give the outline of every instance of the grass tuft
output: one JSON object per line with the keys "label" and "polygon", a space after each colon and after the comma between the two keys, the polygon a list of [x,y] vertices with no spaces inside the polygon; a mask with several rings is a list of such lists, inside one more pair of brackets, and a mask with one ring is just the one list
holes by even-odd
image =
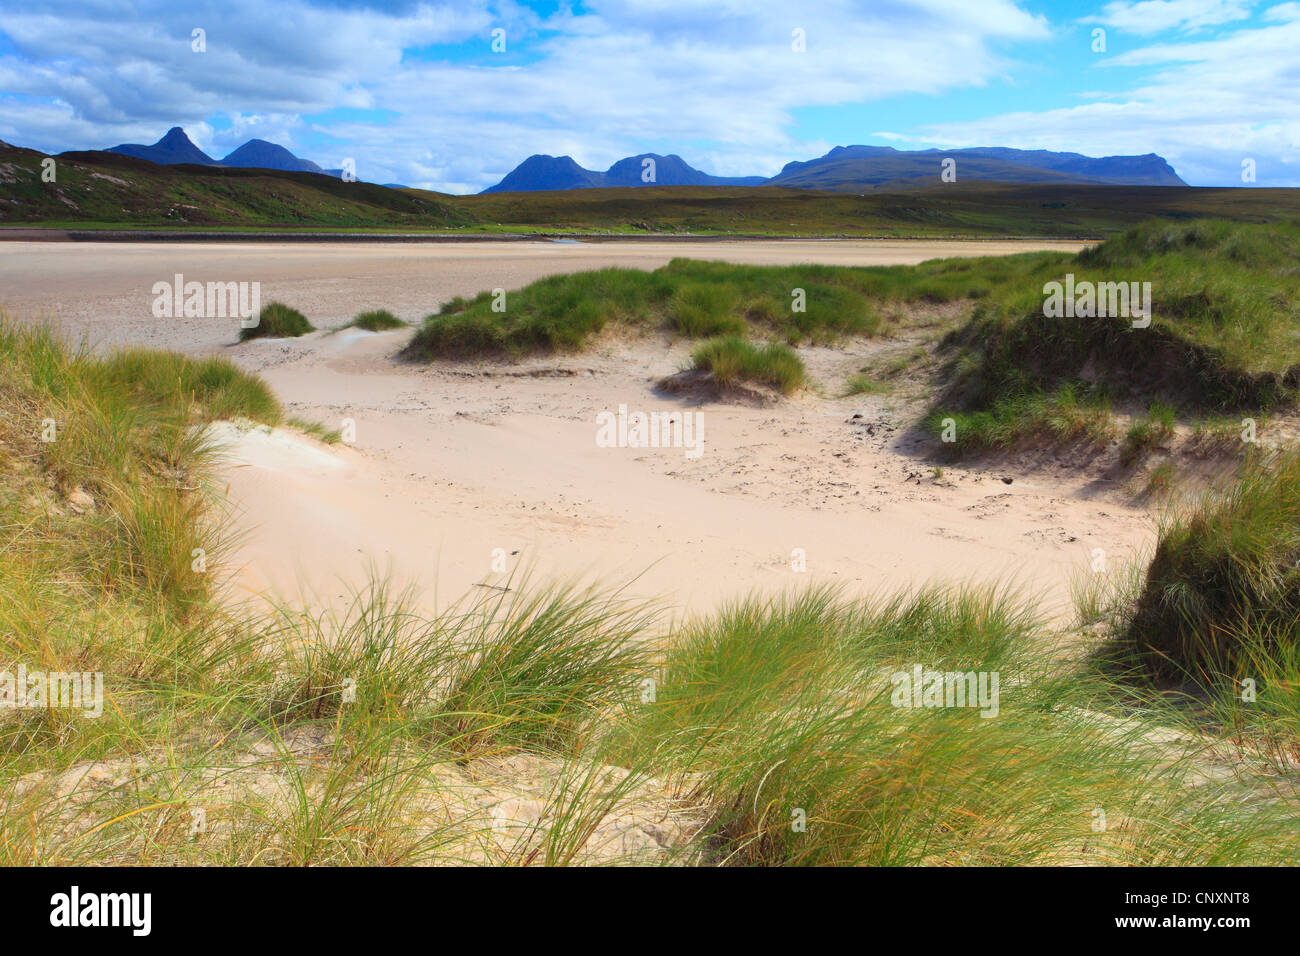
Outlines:
{"label": "grass tuft", "polygon": [[282,303],[272,302],[263,307],[258,315],[256,325],[240,329],[240,342],[260,337],[298,337],[316,330],[302,313]]}
{"label": "grass tuft", "polygon": [[346,327],[353,327],[372,332],[379,332],[406,327],[406,323],[389,311],[380,309],[359,313]]}
{"label": "grass tuft", "polygon": [[696,347],[691,353],[692,367],[712,373],[715,383],[724,388],[734,386],[744,382],[751,382],[772,387],[788,395],[807,383],[805,367],[797,354],[787,346],[776,342],[757,346],[740,337],[732,336],[711,340]]}

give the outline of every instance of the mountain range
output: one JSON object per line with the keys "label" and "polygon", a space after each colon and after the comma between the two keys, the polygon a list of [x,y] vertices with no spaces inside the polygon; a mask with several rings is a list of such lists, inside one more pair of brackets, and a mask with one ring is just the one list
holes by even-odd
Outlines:
{"label": "mountain range", "polygon": [[[880,189],[910,189],[939,183],[943,161],[952,158],[957,181],[1090,185],[1181,186],[1187,185],[1163,158],[1155,154],[1093,158],[1078,153],[987,147],[946,150],[933,149],[910,151],[884,146],[839,146],[813,160],[789,162],[776,176],[719,177],[704,173],[677,156],[646,153],[624,158],[603,171],[585,169],[569,156],[532,155],[484,193],[517,192],[651,186],[771,186],[857,193]],[[277,144],[258,139],[251,140],[217,161],[198,148],[179,126],[171,128],[156,144],[120,144],[107,151],[166,165],[185,164],[307,172],[339,177],[342,171],[325,169]]]}
{"label": "mountain range", "polygon": [[[546,190],[557,189],[625,187],[649,185],[669,186],[692,185],[725,186],[761,186],[768,180],[761,176],[739,177],[718,177],[696,170],[675,154],[667,156],[645,153],[621,159],[604,172],[584,169],[569,156],[532,155],[495,185],[486,189],[484,193]],[[652,182],[642,179],[653,171]]]}
{"label": "mountain range", "polygon": [[152,145],[124,144],[109,148],[107,151],[150,161],[163,165],[189,164],[238,168],[259,168],[298,172],[309,172],[338,177],[340,170],[325,170],[314,162],[298,157],[282,146],[259,139],[250,140],[220,160],[214,160],[193,143],[181,127],[173,127],[158,141]]}
{"label": "mountain range", "polygon": [[[902,151],[887,146],[838,146],[815,160],[790,162],[774,177],[715,177],[696,170],[676,155],[643,154],[621,160],[604,172],[585,169],[568,156],[532,155],[485,193],[658,185],[780,186],[856,193],[879,188],[913,188],[939,182],[943,159],[954,158],[957,181],[1115,185],[1186,186],[1165,160],[1156,154],[1095,158],[1073,153],[996,148]],[[648,158],[656,161],[654,182],[642,181],[643,162]]]}

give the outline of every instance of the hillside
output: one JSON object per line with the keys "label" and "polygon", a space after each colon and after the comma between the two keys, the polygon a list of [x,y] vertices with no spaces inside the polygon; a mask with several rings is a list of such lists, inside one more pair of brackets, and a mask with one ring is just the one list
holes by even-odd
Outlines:
{"label": "hillside", "polygon": [[[1145,186],[1186,186],[1167,162],[1158,155],[1090,157],[1075,153],[999,148],[902,151],[889,147],[858,145],[835,147],[822,157],[788,163],[775,177],[717,177],[700,172],[675,155],[640,154],[620,160],[604,172],[585,169],[569,156],[532,155],[484,193],[585,189],[620,186],[641,187],[687,185],[773,186],[863,193],[878,189],[915,189],[938,183],[944,159],[955,159],[957,181]],[[654,160],[654,182],[641,179],[646,159]]]}
{"label": "hillside", "polygon": [[0,224],[87,228],[164,227],[336,229],[494,233],[671,234],[781,236],[1001,236],[1098,237],[1119,233],[1146,219],[1186,220],[1205,216],[1261,223],[1300,216],[1300,193],[1296,190],[956,182],[909,190],[875,190],[864,195],[773,187],[701,186],[581,189],[459,196],[340,180],[329,175],[202,165],[160,165],[106,151],[60,153],[55,183],[41,180],[42,152],[0,145]]}
{"label": "hillside", "polygon": [[347,182],[321,174],[201,165],[163,165],[111,152],[72,152],[58,155],[55,183],[41,181],[42,153],[14,147],[0,147],[0,223],[52,223],[77,225],[266,226],[386,227],[433,229],[469,226],[472,221],[438,194],[408,192],[360,182]]}

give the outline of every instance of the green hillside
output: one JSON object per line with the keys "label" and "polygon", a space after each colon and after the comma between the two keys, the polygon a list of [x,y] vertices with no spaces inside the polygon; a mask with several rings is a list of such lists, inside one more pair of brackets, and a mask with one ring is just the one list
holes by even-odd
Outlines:
{"label": "green hillside", "polygon": [[1120,233],[1147,219],[1185,220],[1204,216],[1259,223],[1300,216],[1300,190],[1097,186],[965,182],[873,190],[862,194],[773,187],[669,187],[579,190],[456,196],[416,189],[395,189],[308,173],[192,166],[162,166],[108,152],[64,153],[56,158],[56,182],[41,181],[42,153],[0,144],[0,225],[76,228],[367,230],[468,233],[670,234],[784,236],[975,236],[1102,237]]}

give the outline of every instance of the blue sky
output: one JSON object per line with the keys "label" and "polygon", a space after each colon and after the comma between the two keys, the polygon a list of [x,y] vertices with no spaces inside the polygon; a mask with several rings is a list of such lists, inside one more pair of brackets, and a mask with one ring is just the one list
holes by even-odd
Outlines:
{"label": "blue sky", "polygon": [[[1241,185],[1242,160],[1254,159],[1259,186],[1300,186],[1300,3],[1259,0],[1056,0],[809,0],[805,2],[644,0],[401,2],[227,0],[199,3],[152,0],[48,0],[39,4],[8,4],[0,13],[0,139],[49,152],[155,140],[172,125],[182,125],[198,145],[219,158],[251,137],[273,140],[329,168],[352,157],[362,178],[466,193],[493,184],[530,153],[568,154],[592,169],[641,151],[676,152],[697,167],[719,175],[773,174],[787,161],[818,156],[836,144],[869,143],[914,148],[990,145],[1067,150],[1093,155],[1159,153],[1195,185]],[[205,30],[206,51],[191,49],[195,28]],[[505,50],[492,50],[493,30],[504,30]]]}

